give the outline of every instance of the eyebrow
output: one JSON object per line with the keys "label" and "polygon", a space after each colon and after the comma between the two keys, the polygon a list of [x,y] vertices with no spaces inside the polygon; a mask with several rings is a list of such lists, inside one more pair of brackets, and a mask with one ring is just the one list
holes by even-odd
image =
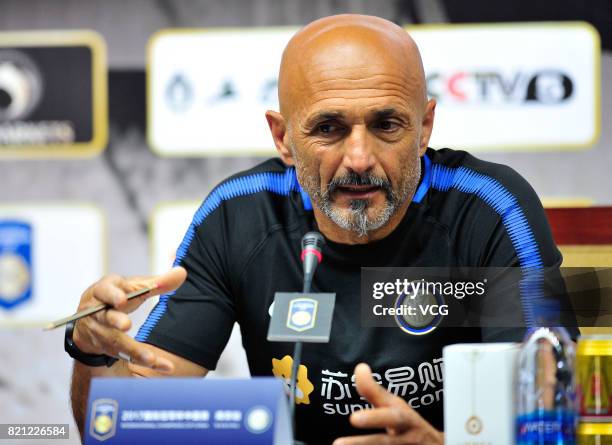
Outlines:
{"label": "eyebrow", "polygon": [[405,125],[412,126],[412,119],[411,115],[401,110],[391,107],[380,109],[381,110],[376,110],[372,113],[375,121],[384,120],[393,117],[397,118],[404,121]]}
{"label": "eyebrow", "polygon": [[[344,112],[340,111],[320,111],[307,119],[305,126],[308,128],[314,127],[318,123],[330,120],[343,120],[346,116]],[[375,120],[383,120],[390,117],[399,116],[404,118],[409,124],[410,118],[406,114],[393,107],[388,107],[383,109],[375,110],[371,114]]]}
{"label": "eyebrow", "polygon": [[394,116],[398,114],[397,110],[394,108],[390,107],[383,109],[374,111],[373,114],[376,119],[383,119]]}
{"label": "eyebrow", "polygon": [[330,120],[336,120],[343,119],[346,114],[341,111],[321,111],[307,119],[306,126],[310,127],[320,122]]}

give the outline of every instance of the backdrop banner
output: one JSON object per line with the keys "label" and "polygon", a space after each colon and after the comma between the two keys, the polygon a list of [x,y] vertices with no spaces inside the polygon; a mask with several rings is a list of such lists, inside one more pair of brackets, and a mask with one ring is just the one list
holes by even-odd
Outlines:
{"label": "backdrop banner", "polygon": [[106,232],[105,221],[100,210],[90,204],[49,204],[34,203],[27,205],[0,205],[0,327],[44,325],[52,320],[64,317],[74,312],[78,304],[82,292],[103,275],[106,269]]}
{"label": "backdrop banner", "polygon": [[[598,32],[590,25],[582,22],[549,22],[475,25],[426,25],[407,28],[420,48],[426,73],[428,94],[438,102],[431,146],[462,148],[472,151],[549,150],[585,148],[595,144],[600,132],[600,45]],[[148,85],[148,138],[151,148],[162,156],[274,154],[273,144],[264,115],[267,109],[278,110],[277,91],[277,76],[283,48],[298,28],[166,30],[154,35],[149,44],[147,71]]]}
{"label": "backdrop banner", "polygon": [[106,49],[102,36],[90,31],[54,31],[50,32],[12,32],[0,33],[0,158],[59,157],[81,157],[98,153],[105,147],[108,135],[107,84]]}

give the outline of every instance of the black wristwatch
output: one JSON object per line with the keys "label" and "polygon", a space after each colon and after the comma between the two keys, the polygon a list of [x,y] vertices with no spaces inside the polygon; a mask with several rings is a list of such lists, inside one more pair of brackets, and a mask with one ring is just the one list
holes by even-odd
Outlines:
{"label": "black wristwatch", "polygon": [[74,359],[85,365],[93,367],[105,366],[110,367],[119,359],[103,354],[89,354],[82,351],[74,344],[73,337],[75,322],[68,322],[66,326],[64,346],[66,352]]}

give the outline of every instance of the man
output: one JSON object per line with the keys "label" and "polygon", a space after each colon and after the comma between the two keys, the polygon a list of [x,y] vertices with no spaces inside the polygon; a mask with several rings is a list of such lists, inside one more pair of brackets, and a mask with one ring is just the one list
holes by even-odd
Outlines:
{"label": "man", "polygon": [[[86,353],[125,358],[109,368],[75,363],[72,392],[74,414],[82,429],[89,378],[102,375],[164,375],[203,376],[215,366],[235,321],[239,322],[252,375],[273,375],[290,378],[292,344],[266,342],[273,292],[301,289],[300,239],[308,230],[318,230],[326,237],[325,259],[315,278],[312,290],[337,292],[330,344],[305,344],[298,379],[296,438],[311,443],[350,444],[442,444],[442,346],[457,342],[510,340],[503,331],[439,328],[422,335],[410,335],[398,329],[360,327],[359,288],[361,266],[458,266],[537,267],[560,264],[561,257],[553,242],[542,207],[530,186],[510,168],[477,160],[465,152],[427,149],[434,122],[435,101],[427,98],[423,68],[417,46],[403,29],[381,18],[343,14],[318,20],[299,31],[289,42],[283,55],[279,78],[280,112],[265,113],[280,158],[267,161],[249,171],[234,175],[214,189],[202,205],[177,252],[177,267],[162,277],[135,279],[107,276],[84,292],[79,310],[104,301],[115,308],[77,322],[73,337],[81,362],[101,364]],[[134,340],[125,334],[131,324],[128,316],[141,302],[125,302],[125,293],[153,283],[158,288],[151,294],[164,294]]]}

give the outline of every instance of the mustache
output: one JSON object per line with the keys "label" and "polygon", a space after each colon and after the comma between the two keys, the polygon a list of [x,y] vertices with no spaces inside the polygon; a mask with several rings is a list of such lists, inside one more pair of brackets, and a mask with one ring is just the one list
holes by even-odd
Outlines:
{"label": "mustache", "polygon": [[387,179],[379,177],[371,173],[360,175],[354,172],[350,172],[345,175],[334,179],[328,184],[327,190],[327,194],[331,194],[340,187],[351,186],[370,186],[382,188],[388,196],[392,196],[393,192],[391,183]]}

